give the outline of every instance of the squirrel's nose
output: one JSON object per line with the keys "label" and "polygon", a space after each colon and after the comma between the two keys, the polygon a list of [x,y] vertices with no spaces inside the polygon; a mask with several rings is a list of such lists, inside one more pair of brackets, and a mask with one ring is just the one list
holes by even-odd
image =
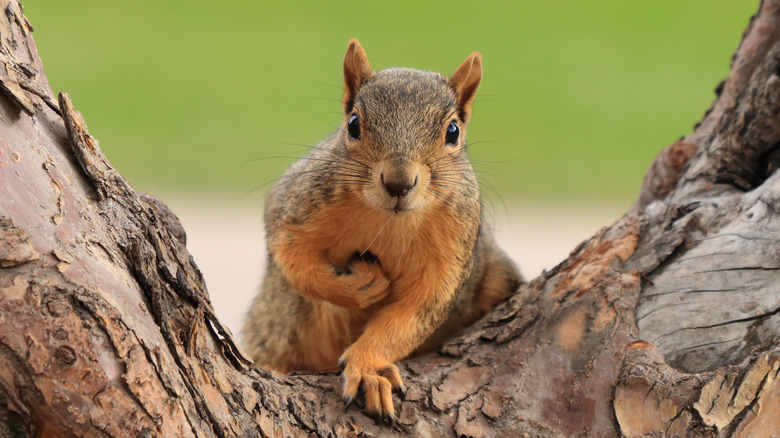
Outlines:
{"label": "squirrel's nose", "polygon": [[386,181],[383,173],[381,179],[383,186],[387,193],[392,197],[398,197],[405,196],[417,183],[417,178],[416,176],[413,182],[403,181],[396,182],[390,181]]}

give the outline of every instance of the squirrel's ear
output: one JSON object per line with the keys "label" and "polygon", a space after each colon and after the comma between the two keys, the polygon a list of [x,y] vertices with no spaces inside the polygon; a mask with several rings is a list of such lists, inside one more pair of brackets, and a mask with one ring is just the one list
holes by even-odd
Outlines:
{"label": "squirrel's ear", "polygon": [[482,57],[480,53],[474,52],[463,62],[448,80],[449,85],[455,90],[457,94],[459,115],[465,123],[469,120],[471,113],[471,105],[473,101],[482,76]]}
{"label": "squirrel's ear", "polygon": [[345,56],[343,65],[345,89],[343,99],[344,109],[345,113],[351,112],[354,104],[354,100],[361,85],[372,76],[372,72],[364,50],[357,39],[351,39]]}

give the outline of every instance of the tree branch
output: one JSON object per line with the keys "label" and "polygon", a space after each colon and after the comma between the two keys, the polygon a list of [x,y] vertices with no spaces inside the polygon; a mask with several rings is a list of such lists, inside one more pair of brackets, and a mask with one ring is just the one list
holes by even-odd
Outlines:
{"label": "tree branch", "polygon": [[399,364],[409,389],[394,424],[377,424],[358,407],[343,407],[338,374],[283,374],[251,368],[226,329],[214,315],[202,277],[186,248],[186,235],[175,215],[159,200],[135,192],[105,158],[67,94],[53,99],[31,36],[32,29],[15,0],[0,0],[0,149],[0,361],[0,436],[357,436],[362,435],[557,436],[640,436],[650,434],[765,436],[780,429],[778,326],[780,303],[773,288],[778,279],[776,202],[780,193],[776,147],[779,138],[780,2],[765,0],[746,31],[718,98],[692,134],[664,150],[652,165],[632,212],[575,249],[567,260],[521,288],[512,298],[437,352]]}

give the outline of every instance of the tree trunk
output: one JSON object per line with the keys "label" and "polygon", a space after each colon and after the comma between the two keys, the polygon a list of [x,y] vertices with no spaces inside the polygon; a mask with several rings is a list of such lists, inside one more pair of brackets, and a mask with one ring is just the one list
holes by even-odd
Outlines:
{"label": "tree trunk", "polygon": [[362,435],[467,436],[771,436],[780,432],[780,278],[780,172],[780,54],[780,0],[764,0],[744,35],[728,77],[718,88],[718,98],[692,134],[665,149],[652,164],[636,204],[623,218],[578,247],[565,262],[522,287],[511,299],[437,352],[399,364],[409,392],[397,404],[398,421],[382,425],[365,416],[359,406],[343,407],[338,374],[281,374],[251,368],[228,331],[214,316],[203,279],[185,247],[185,234],[175,215],[159,200],[135,192],[109,164],[65,93],[54,100],[31,36],[32,29],[16,0],[0,0],[0,167],[0,436],[358,436]]}

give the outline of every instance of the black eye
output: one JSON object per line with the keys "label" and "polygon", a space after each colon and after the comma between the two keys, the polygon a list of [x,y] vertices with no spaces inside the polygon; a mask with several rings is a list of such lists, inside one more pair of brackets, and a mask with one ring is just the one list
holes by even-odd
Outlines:
{"label": "black eye", "polygon": [[455,145],[458,143],[459,131],[457,121],[452,120],[447,129],[445,137],[445,142],[448,144]]}
{"label": "black eye", "polygon": [[357,115],[353,113],[350,118],[347,125],[347,129],[350,139],[356,140],[360,138],[360,124]]}

